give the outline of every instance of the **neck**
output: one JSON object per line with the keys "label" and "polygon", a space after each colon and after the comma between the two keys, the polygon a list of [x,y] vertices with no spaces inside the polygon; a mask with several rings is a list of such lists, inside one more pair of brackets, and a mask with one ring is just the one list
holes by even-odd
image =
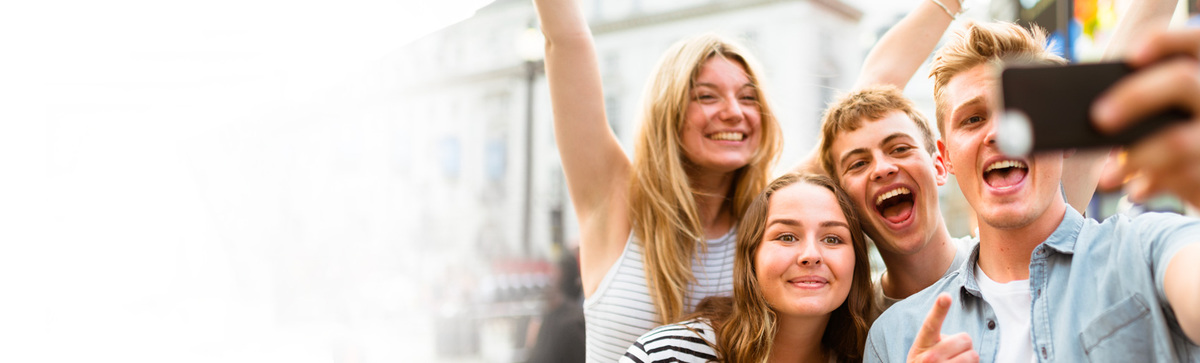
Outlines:
{"label": "neck", "polygon": [[705,229],[706,238],[710,239],[720,237],[727,233],[734,223],[734,218],[731,209],[733,203],[727,199],[733,184],[735,172],[721,173],[710,173],[695,171],[688,174],[701,221]]}
{"label": "neck", "polygon": [[829,317],[828,313],[820,317],[790,318],[778,315],[778,324],[768,361],[772,363],[781,362],[824,362],[828,361],[827,353],[821,343]]}
{"label": "neck", "polygon": [[1049,238],[1062,222],[1067,207],[1060,195],[1045,211],[1032,222],[1018,228],[998,228],[984,223],[980,223],[980,244],[979,267],[988,277],[997,282],[1004,283],[1016,280],[1025,280],[1029,278],[1029,266],[1033,250],[1040,244]]}
{"label": "neck", "polygon": [[927,244],[921,250],[913,254],[899,254],[880,249],[879,253],[887,268],[881,278],[880,283],[885,296],[897,299],[904,299],[922,290],[938,281],[950,267],[957,252],[957,247],[952,243],[952,239],[943,222],[939,222],[932,235],[926,236]]}

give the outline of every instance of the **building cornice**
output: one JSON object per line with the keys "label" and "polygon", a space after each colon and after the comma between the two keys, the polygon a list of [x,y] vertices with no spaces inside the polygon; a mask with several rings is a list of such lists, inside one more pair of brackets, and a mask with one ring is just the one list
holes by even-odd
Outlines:
{"label": "building cornice", "polygon": [[660,24],[701,17],[726,12],[780,3],[799,2],[809,2],[825,8],[850,20],[856,21],[862,19],[862,11],[840,0],[745,0],[741,1],[726,1],[709,3],[692,7],[651,14],[637,15],[619,20],[599,23],[591,26],[592,32],[597,35],[607,33],[622,31],[647,26]]}

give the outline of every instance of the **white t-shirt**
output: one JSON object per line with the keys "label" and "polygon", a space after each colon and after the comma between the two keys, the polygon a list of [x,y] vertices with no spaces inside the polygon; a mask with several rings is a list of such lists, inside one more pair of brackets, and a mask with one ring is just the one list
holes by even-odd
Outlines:
{"label": "white t-shirt", "polygon": [[1000,339],[995,361],[1000,363],[1037,362],[1033,349],[1031,334],[1031,319],[1032,299],[1028,280],[1016,280],[1005,283],[999,283],[991,279],[976,264],[975,275],[983,298],[992,308],[996,316]]}

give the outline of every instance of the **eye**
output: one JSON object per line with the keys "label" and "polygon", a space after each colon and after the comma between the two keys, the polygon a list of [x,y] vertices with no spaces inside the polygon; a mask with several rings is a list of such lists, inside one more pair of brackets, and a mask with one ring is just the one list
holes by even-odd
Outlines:
{"label": "eye", "polygon": [[785,233],[777,237],[776,240],[784,242],[794,242],[798,241],[797,237],[789,233]]}
{"label": "eye", "polygon": [[902,153],[907,152],[914,149],[914,147],[904,144],[900,144],[902,145],[898,145],[893,149],[893,153]]}
{"label": "eye", "polygon": [[759,101],[757,95],[751,94],[749,95],[744,95],[738,98],[741,99],[739,100],[750,102],[755,102]]}
{"label": "eye", "polygon": [[977,116],[972,116],[965,119],[961,122],[961,125],[966,126],[968,126],[980,123],[986,120],[983,117],[979,116],[975,115]]}
{"label": "eye", "polygon": [[857,160],[853,162],[846,168],[847,173],[848,172],[855,171],[867,165],[867,162],[863,160]]}
{"label": "eye", "polygon": [[834,235],[829,235],[831,236],[826,236],[822,238],[822,242],[835,245],[844,243],[844,241],[841,237]]}
{"label": "eye", "polygon": [[694,98],[697,100],[703,102],[708,102],[716,100],[716,96],[709,94],[699,94]]}

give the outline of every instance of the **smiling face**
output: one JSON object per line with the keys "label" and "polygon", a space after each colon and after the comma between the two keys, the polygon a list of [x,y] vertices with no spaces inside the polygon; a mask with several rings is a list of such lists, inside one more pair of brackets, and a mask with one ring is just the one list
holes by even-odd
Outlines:
{"label": "smiling face", "polygon": [[947,172],[940,155],[931,153],[922,140],[922,134],[914,120],[901,111],[893,111],[878,120],[864,120],[862,126],[855,130],[838,134],[830,146],[834,170],[843,188],[854,202],[864,222],[864,229],[880,248],[889,252],[908,255],[921,251],[944,224],[938,202],[937,187],[946,183]]}
{"label": "smiling face", "polygon": [[703,169],[718,172],[731,172],[749,164],[760,144],[760,125],[761,121],[758,90],[747,75],[744,67],[739,63],[717,56],[706,60],[691,87],[691,99],[688,103],[680,136],[680,140],[684,155],[690,163]]}
{"label": "smiling face", "polygon": [[984,224],[999,229],[1023,228],[1047,213],[1051,205],[1063,203],[1060,188],[1062,152],[1036,154],[1031,158],[1015,158],[1006,156],[999,151],[996,142],[996,129],[997,79],[988,64],[976,66],[951,78],[945,87],[944,100],[947,107],[943,118],[944,144],[938,145],[965,197]]}
{"label": "smiling face", "polygon": [[825,317],[845,302],[851,289],[855,267],[855,252],[848,223],[840,208],[836,197],[829,189],[806,183],[796,183],[778,190],[769,200],[765,232],[754,258],[755,276],[765,300],[782,317]]}

